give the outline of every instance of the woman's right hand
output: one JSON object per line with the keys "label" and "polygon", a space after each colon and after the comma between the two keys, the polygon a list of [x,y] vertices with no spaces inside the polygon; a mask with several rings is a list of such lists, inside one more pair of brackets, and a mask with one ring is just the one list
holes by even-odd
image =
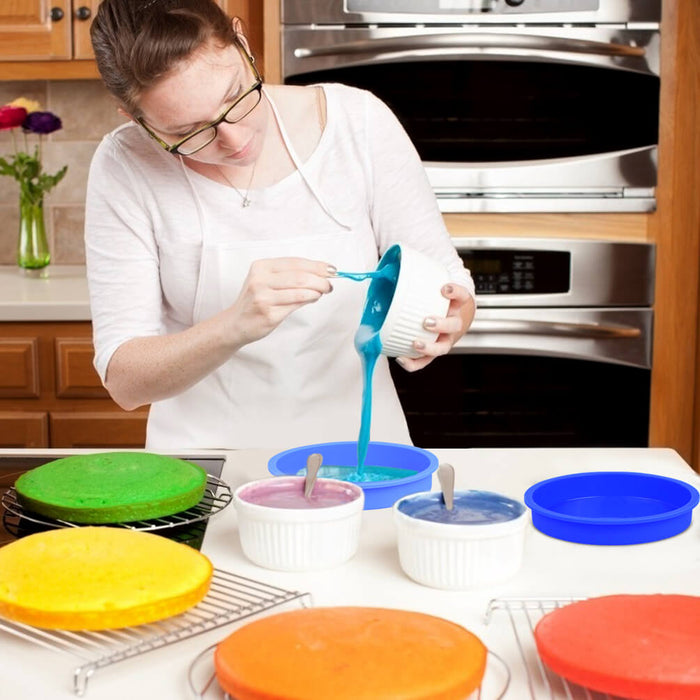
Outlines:
{"label": "woman's right hand", "polygon": [[239,346],[261,339],[274,330],[285,318],[298,309],[308,304],[315,302],[333,289],[329,279],[335,274],[335,269],[327,263],[300,258],[289,257],[258,260],[252,264],[237,300],[223,315],[230,322],[231,338],[238,336],[234,342]]}

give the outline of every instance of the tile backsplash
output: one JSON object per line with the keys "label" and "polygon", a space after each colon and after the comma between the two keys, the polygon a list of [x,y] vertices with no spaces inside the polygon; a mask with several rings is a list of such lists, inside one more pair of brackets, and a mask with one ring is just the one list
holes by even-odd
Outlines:
{"label": "tile backsplash", "polygon": [[[69,167],[66,176],[45,199],[47,232],[53,264],[84,264],[83,234],[85,194],[91,156],[104,135],[126,120],[118,113],[116,103],[99,80],[0,82],[0,106],[20,97],[38,101],[43,109],[52,112],[62,119],[62,129],[44,137],[42,146],[44,169],[52,174],[65,164]],[[0,264],[15,264],[18,232],[18,184],[10,176],[0,176]],[[7,156],[13,152],[13,138],[8,130],[0,133],[0,155]],[[22,147],[22,134],[16,133],[17,144]],[[30,138],[32,150],[37,138],[33,134]]]}

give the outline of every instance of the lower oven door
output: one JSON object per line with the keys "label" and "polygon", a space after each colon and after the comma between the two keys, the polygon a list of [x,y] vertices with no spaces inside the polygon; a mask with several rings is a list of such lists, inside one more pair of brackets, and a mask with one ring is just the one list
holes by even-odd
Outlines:
{"label": "lower oven door", "polygon": [[415,445],[427,447],[637,447],[648,446],[652,317],[652,309],[491,309],[479,309],[472,328],[447,356],[438,358],[423,370],[409,374],[392,362],[392,372]]}

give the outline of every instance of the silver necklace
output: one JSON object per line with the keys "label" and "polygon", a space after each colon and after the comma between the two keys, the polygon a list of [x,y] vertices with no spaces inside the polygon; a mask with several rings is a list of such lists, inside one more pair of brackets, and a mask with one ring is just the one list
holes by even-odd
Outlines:
{"label": "silver necklace", "polygon": [[246,208],[251,205],[251,201],[248,197],[254,176],[257,160],[256,160],[253,165],[250,178],[244,195],[233,183],[217,163],[216,166],[221,175],[225,180],[236,192],[241,198],[242,202],[241,204],[242,208]]}

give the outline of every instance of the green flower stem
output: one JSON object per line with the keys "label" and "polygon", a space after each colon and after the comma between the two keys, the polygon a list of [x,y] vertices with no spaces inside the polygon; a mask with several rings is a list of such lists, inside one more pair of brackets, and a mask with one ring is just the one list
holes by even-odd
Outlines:
{"label": "green flower stem", "polygon": [[37,201],[34,195],[25,187],[20,186],[20,225],[17,255],[17,264],[21,267],[27,269],[35,269],[42,268],[48,265],[50,261],[50,253],[46,236],[43,197]]}

